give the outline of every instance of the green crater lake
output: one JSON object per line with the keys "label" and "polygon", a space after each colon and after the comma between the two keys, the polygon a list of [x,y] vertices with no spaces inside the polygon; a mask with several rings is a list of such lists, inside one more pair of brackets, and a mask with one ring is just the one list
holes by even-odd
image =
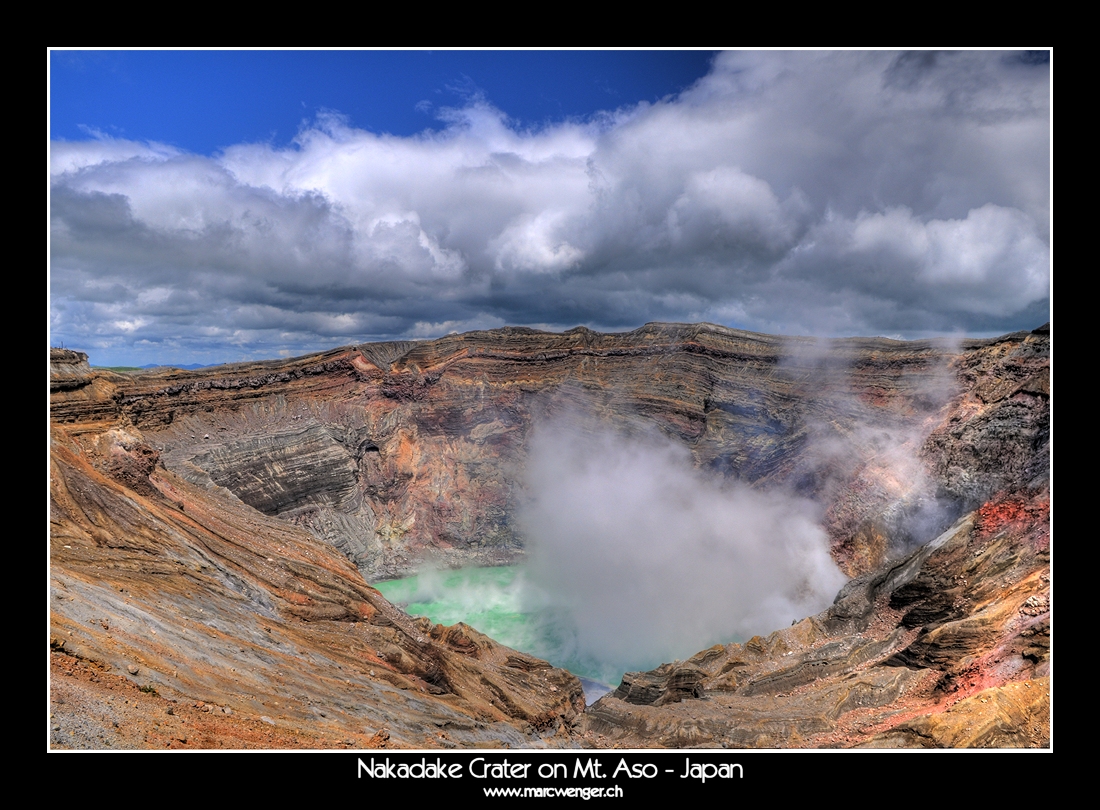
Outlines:
{"label": "green crater lake", "polygon": [[579,651],[576,628],[568,611],[554,607],[537,586],[530,583],[523,565],[423,572],[409,578],[373,583],[386,598],[412,615],[424,615],[437,624],[450,625],[461,621],[507,646],[548,661],[555,666],[566,669],[581,678],[589,703],[620,682],[623,671],[613,663],[600,661]]}

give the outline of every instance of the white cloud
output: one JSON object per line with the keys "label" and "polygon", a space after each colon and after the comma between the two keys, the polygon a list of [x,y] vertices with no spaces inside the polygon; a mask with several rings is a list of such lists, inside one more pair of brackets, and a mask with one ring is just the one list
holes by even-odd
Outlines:
{"label": "white cloud", "polygon": [[[343,313],[354,312],[378,330],[362,337],[422,334],[425,324],[495,322],[627,329],[648,320],[683,320],[703,315],[755,329],[906,333],[1027,327],[1049,294],[1049,69],[990,52],[907,56],[887,53],[750,52],[721,55],[710,74],[679,97],[527,132],[512,129],[505,114],[477,97],[465,108],[445,111],[446,129],[409,138],[372,134],[331,113],[303,129],[293,145],[239,144],[211,158],[108,137],[52,144],[54,330],[70,345],[114,322],[143,324],[118,339],[156,341],[208,326],[226,327],[253,305],[264,306],[272,329],[281,319],[312,346],[346,335]],[[125,313],[101,321],[95,300],[110,290]],[[296,326],[302,312],[317,312],[316,326]],[[168,287],[174,293],[151,300],[143,290]]]}
{"label": "white cloud", "polygon": [[181,154],[178,149],[164,144],[154,143],[142,143],[112,138],[101,133],[95,133],[95,139],[81,142],[59,141],[51,143],[50,167],[51,177],[77,172],[82,168],[110,163],[116,164],[134,161],[149,163],[168,160]]}

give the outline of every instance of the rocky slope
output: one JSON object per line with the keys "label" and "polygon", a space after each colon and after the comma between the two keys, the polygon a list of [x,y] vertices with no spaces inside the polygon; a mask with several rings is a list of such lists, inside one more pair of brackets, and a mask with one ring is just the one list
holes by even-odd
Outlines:
{"label": "rocky slope", "polygon": [[[390,605],[337,550],[300,528],[261,513],[219,490],[200,488],[159,465],[158,454],[118,408],[112,410],[88,388],[111,390],[115,377],[89,372],[77,393],[93,401],[87,422],[72,416],[53,426],[51,441],[50,622],[53,669],[51,743],[57,747],[378,746],[556,745],[584,702],[580,684],[571,674],[501,646],[464,625],[445,628],[414,620]],[[120,714],[138,696],[109,699],[102,692],[121,689],[120,677],[140,688],[145,711]],[[206,708],[202,718],[186,720],[189,709]],[[65,407],[73,388],[57,387]],[[210,724],[211,706],[219,723]]]}
{"label": "rocky slope", "polygon": [[[393,745],[507,744],[752,745],[1038,745],[1045,741],[1049,619],[1049,335],[1046,329],[959,344],[858,339],[831,341],[770,337],[707,325],[650,325],[625,335],[504,329],[415,343],[366,344],[292,360],[122,375],[90,370],[81,354],[55,350],[51,357],[53,642],[59,654],[96,662],[175,699],[215,704],[363,745],[385,726]],[[697,466],[762,487],[788,488],[822,503],[835,559],[853,580],[829,611],[768,637],[709,651],[652,673],[633,675],[572,727],[579,692],[568,674],[502,649],[471,631],[416,624],[390,606],[362,580],[407,572],[428,556],[453,564],[510,562],[524,553],[515,519],[530,430],[567,411],[585,428],[655,429],[690,447]],[[974,716],[995,705],[999,713],[989,734],[973,734]]]}

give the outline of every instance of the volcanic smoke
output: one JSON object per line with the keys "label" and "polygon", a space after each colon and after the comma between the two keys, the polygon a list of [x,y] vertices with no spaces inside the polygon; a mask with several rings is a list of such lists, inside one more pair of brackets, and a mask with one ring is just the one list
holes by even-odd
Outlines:
{"label": "volcanic smoke", "polygon": [[528,578],[558,609],[568,611],[576,625],[579,654],[617,663],[620,671],[685,657],[708,646],[778,629],[826,607],[846,580],[829,555],[827,535],[819,524],[820,509],[813,502],[784,492],[752,490],[740,482],[710,479],[693,467],[689,450],[653,433],[638,437],[608,430],[583,430],[564,419],[538,427],[531,438],[526,480],[531,496],[520,515],[531,553]]}

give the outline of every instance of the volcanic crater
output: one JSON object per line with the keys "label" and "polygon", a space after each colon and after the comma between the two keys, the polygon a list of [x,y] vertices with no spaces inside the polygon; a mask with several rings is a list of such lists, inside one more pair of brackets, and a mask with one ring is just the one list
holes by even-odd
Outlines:
{"label": "volcanic crater", "polygon": [[[651,324],[623,334],[507,328],[424,341],[363,344],[288,360],[233,364],[190,371],[166,368],[123,374],[90,367],[83,352],[51,349],[50,554],[51,748],[675,747],[1044,747],[1050,745],[1050,327],[990,339],[904,342],[877,338],[822,340],[761,335],[708,324]],[[697,471],[766,492],[791,492],[818,504],[832,559],[848,580],[829,607],[779,630],[624,676],[618,688],[587,708],[578,678],[460,624],[446,627],[402,613],[368,583],[415,572],[426,560],[447,567],[516,564],[528,554],[521,520],[531,436],[539,426],[574,417],[580,431],[659,435],[685,449]]]}

